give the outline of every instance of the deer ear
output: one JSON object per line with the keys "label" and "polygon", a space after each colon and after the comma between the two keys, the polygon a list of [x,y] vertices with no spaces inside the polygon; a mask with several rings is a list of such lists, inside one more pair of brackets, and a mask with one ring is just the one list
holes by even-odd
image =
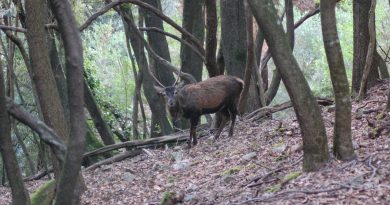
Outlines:
{"label": "deer ear", "polygon": [[165,95],[165,89],[163,87],[156,85],[154,85],[154,88],[159,95]]}
{"label": "deer ear", "polygon": [[185,83],[186,82],[182,81],[180,83],[176,85],[176,88],[180,88],[184,87]]}

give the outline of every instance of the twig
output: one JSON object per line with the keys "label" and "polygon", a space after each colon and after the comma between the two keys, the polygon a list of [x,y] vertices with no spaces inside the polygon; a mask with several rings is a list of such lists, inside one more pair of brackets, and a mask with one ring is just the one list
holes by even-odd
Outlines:
{"label": "twig", "polygon": [[[242,186],[245,187],[252,187],[257,186],[263,183],[263,180],[275,173],[287,168],[295,166],[297,164],[302,161],[303,157],[303,154],[298,160],[290,165],[285,166],[281,167],[275,169],[270,171],[264,175],[262,176],[257,176],[252,179],[247,183],[244,185]],[[253,182],[257,182],[257,183],[253,184],[249,184]],[[258,183],[257,181],[261,180]]]}
{"label": "twig", "polygon": [[347,188],[347,186],[341,186],[339,185],[338,187],[325,189],[311,190],[289,190],[275,194],[271,196],[267,197],[262,197],[254,198],[244,201],[240,203],[235,203],[235,205],[239,205],[246,204],[250,202],[263,202],[273,200],[278,197],[284,195],[297,193],[312,194],[316,194],[326,192],[331,192],[336,191]]}
{"label": "twig", "polygon": [[368,166],[372,169],[372,173],[370,177],[370,180],[376,175],[377,169],[376,167],[372,165],[372,160],[375,155],[371,155],[369,158],[368,162]]}

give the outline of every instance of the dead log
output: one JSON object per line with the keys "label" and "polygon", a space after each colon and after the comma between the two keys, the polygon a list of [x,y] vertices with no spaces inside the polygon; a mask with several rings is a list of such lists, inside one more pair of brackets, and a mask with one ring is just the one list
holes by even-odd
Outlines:
{"label": "dead log", "polygon": [[121,161],[127,158],[134,157],[142,153],[142,150],[140,149],[134,149],[136,150],[127,151],[125,152],[114,156],[98,162],[92,165],[85,169],[85,171],[91,170],[103,165],[106,165]]}

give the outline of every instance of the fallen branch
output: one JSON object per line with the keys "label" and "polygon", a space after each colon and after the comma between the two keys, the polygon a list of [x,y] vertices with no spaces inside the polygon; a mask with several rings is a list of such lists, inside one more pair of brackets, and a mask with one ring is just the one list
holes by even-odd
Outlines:
{"label": "fallen branch", "polygon": [[140,149],[134,149],[136,150],[127,151],[125,152],[114,156],[98,162],[92,165],[85,169],[85,171],[88,171],[94,169],[103,165],[106,165],[121,161],[127,158],[134,157],[142,153],[142,150]]}
{"label": "fallen branch", "polygon": [[[112,145],[109,145],[84,154],[84,158],[93,156],[114,150],[120,149],[123,148],[131,148],[129,149],[138,148],[143,148],[153,146],[166,144],[171,143],[183,142],[188,140],[188,132],[179,132],[181,133],[177,133],[160,137],[152,138],[144,140],[139,140],[129,141]],[[199,135],[199,139],[200,138],[204,135],[205,131],[204,131]]]}
{"label": "fallen branch", "polygon": [[[292,105],[291,101],[288,101],[283,103],[270,107],[269,106],[260,108],[244,116],[244,120],[247,120],[252,121],[257,120],[266,115],[278,112],[289,108],[293,106]],[[317,98],[317,103],[320,105],[324,106],[328,106],[334,104],[334,101],[331,99],[321,98]]]}
{"label": "fallen branch", "polygon": [[29,176],[23,179],[24,182],[36,180],[38,180],[42,178],[48,174],[53,172],[53,168],[49,168],[48,170],[44,170],[40,171],[36,174]]}
{"label": "fallen branch", "polygon": [[[261,176],[257,176],[253,178],[247,183],[242,187],[252,187],[257,186],[263,183],[263,179],[264,180],[273,174],[277,172],[280,172],[281,170],[289,168],[294,166],[302,161],[303,157],[302,155],[297,161],[289,165],[280,167],[272,170],[267,173],[266,174]],[[253,182],[258,182],[254,184],[249,184]]]}

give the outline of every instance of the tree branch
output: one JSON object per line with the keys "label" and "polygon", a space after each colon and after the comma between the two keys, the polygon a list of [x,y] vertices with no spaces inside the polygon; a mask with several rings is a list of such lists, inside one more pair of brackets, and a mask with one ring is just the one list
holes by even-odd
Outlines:
{"label": "tree branch", "polygon": [[39,134],[40,138],[47,144],[50,146],[58,160],[61,162],[63,162],[66,150],[66,148],[60,137],[48,126],[44,122],[34,117],[29,113],[23,109],[20,105],[15,104],[11,99],[7,97],[7,109],[10,115],[11,115],[16,119],[22,123],[26,125]]}
{"label": "tree branch", "polygon": [[193,50],[202,60],[204,63],[205,61],[205,59],[201,52],[203,51],[200,51],[195,47],[191,44],[185,40],[175,35],[164,31],[164,30],[154,27],[140,27],[139,30],[144,31],[150,32],[149,31],[153,32],[157,32],[172,38],[182,43],[183,43]]}

